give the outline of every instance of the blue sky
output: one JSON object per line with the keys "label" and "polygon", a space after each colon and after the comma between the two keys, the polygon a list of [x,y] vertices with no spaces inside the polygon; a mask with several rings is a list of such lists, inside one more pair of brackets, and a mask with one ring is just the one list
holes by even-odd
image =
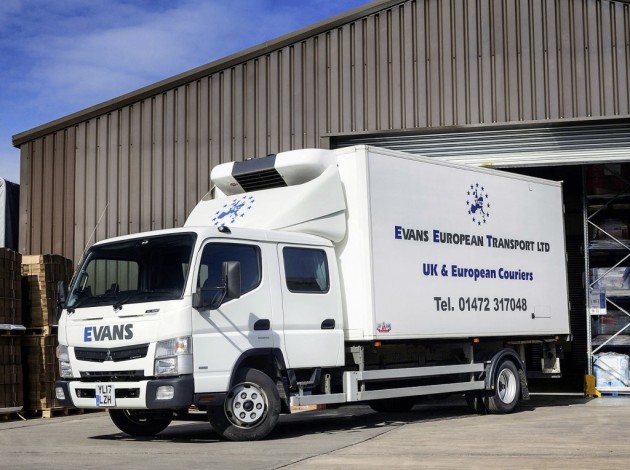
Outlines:
{"label": "blue sky", "polygon": [[19,150],[12,147],[12,136],[67,115],[167,78],[370,2],[365,0],[39,0],[0,0],[0,177],[19,183]]}

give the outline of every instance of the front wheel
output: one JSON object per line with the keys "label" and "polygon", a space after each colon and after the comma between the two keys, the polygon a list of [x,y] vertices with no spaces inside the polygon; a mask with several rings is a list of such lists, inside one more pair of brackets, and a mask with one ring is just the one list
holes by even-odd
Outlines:
{"label": "front wheel", "polygon": [[252,441],[264,438],[273,430],[279,418],[281,407],[281,401],[276,385],[269,376],[256,369],[246,368],[238,372],[234,380],[234,384],[228,393],[223,406],[212,406],[208,408],[208,419],[213,429],[223,438],[234,441]]}
{"label": "front wheel", "polygon": [[485,397],[485,405],[488,411],[493,414],[503,414],[511,412],[517,405],[521,392],[521,386],[519,373],[514,363],[510,360],[506,359],[498,366],[494,379],[494,388],[490,395]]}
{"label": "front wheel", "polygon": [[109,414],[112,421],[121,431],[135,437],[145,437],[154,436],[165,429],[171,423],[172,419],[163,414],[158,415],[151,412],[140,410],[110,409]]}

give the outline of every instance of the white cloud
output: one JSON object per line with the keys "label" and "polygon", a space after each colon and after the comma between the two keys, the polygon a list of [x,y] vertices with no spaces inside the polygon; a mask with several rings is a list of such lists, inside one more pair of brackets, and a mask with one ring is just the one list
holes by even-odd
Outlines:
{"label": "white cloud", "polygon": [[0,176],[6,175],[7,168],[14,173],[10,179],[18,179],[14,161],[19,158],[19,151],[10,149],[10,136],[188,70],[297,29],[368,1],[360,0],[230,0],[103,0],[0,0],[0,85],[0,160]]}
{"label": "white cloud", "polygon": [[35,27],[23,36],[23,53],[32,59],[23,73],[21,90],[29,91],[32,104],[53,105],[63,113],[71,107],[86,107],[179,73],[296,29],[321,18],[307,19],[326,11],[325,6],[336,2],[320,0],[307,2],[260,0],[233,0],[229,3],[222,0],[186,0],[165,2],[137,1],[132,4],[121,0],[94,0],[90,2],[79,0],[65,0],[45,3],[44,11],[26,12],[26,5],[40,2],[31,0],[19,2],[24,8],[22,14],[39,24],[45,23],[41,33]]}
{"label": "white cloud", "polygon": [[[25,38],[24,49],[33,59],[31,66],[24,74],[23,88],[30,89],[33,104],[45,105],[54,104],[66,109],[92,105],[214,60],[274,36],[274,26],[262,28],[259,16],[241,14],[251,2],[237,0],[231,3],[192,0],[176,4],[173,8],[154,11],[131,8],[125,4],[112,2],[107,14],[102,13],[90,19],[91,28],[74,28],[82,17],[81,12],[59,19],[60,30],[48,30],[44,34]],[[271,17],[270,25],[278,25],[277,15],[267,12],[261,15]],[[290,28],[288,20],[283,19],[284,28]],[[124,21],[118,21],[124,11]]]}

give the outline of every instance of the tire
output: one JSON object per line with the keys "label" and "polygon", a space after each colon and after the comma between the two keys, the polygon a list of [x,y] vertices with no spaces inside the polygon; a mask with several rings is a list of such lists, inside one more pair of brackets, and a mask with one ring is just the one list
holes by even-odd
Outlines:
{"label": "tire", "polygon": [[233,441],[251,441],[263,439],[273,430],[278,421],[281,409],[281,401],[276,385],[269,376],[256,369],[244,368],[238,372],[222,406],[212,406],[208,408],[208,418],[212,427],[221,437]]}
{"label": "tire", "polygon": [[409,412],[414,406],[416,401],[416,397],[402,397],[398,398],[385,399],[377,400],[373,400],[368,403],[372,410],[383,413],[398,413]]}
{"label": "tire", "polygon": [[486,414],[487,411],[484,402],[484,396],[482,392],[468,392],[465,394],[465,398],[468,405],[472,412],[476,413],[481,415]]}
{"label": "tire", "polygon": [[152,413],[142,410],[110,409],[109,414],[111,419],[118,429],[125,433],[135,437],[145,437],[154,436],[168,427],[173,419],[166,418],[164,414],[157,416],[151,416]]}
{"label": "tire", "polygon": [[521,392],[521,386],[519,372],[512,360],[506,359],[499,366],[493,379],[493,389],[484,401],[485,406],[490,413],[495,414],[504,414],[513,411],[519,400]]}

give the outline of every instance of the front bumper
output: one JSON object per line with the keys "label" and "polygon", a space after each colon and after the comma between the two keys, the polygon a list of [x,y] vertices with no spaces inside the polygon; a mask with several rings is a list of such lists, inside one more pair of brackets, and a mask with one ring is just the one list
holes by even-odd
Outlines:
{"label": "front bumper", "polygon": [[[166,409],[187,408],[193,404],[194,382],[192,375],[178,377],[138,381],[134,382],[107,382],[113,386],[115,397],[115,408],[126,409]],[[55,389],[62,388],[64,397],[57,396],[57,402],[59,406],[92,409],[105,408],[97,405],[96,400],[96,387],[99,382],[84,382],[76,380],[57,380],[55,384]],[[157,399],[157,389],[163,386],[170,386],[174,389],[173,397],[168,399]]]}

